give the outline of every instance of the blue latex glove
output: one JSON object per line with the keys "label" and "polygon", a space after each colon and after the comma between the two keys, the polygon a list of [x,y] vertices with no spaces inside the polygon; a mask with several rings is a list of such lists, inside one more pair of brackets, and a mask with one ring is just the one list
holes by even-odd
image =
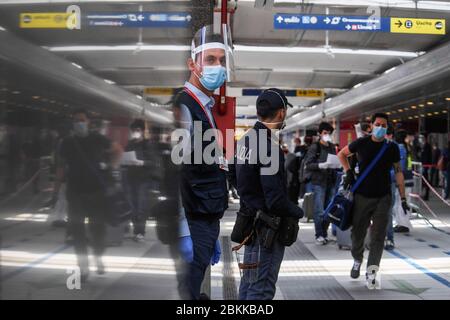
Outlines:
{"label": "blue latex glove", "polygon": [[214,265],[218,263],[220,259],[221,253],[221,248],[220,241],[217,239],[216,241],[213,255],[211,259],[211,265]]}
{"label": "blue latex glove", "polygon": [[179,239],[179,248],[181,256],[187,263],[191,263],[193,260],[194,255],[193,250],[193,244],[191,236],[184,236]]}

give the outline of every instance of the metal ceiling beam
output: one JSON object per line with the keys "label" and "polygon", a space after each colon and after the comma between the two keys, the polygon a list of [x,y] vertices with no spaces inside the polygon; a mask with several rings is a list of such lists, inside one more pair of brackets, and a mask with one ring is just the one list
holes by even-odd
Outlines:
{"label": "metal ceiling beam", "polygon": [[382,99],[399,95],[403,92],[415,90],[426,84],[447,77],[450,71],[450,43],[440,47],[404,64],[391,69],[375,79],[366,82],[348,91],[321,104],[316,106],[309,110],[295,115],[287,120],[287,125],[284,131],[287,132],[302,128],[307,128],[321,121],[323,118],[337,117],[345,112],[352,111],[360,113],[364,111],[364,107]]}
{"label": "metal ceiling beam", "polygon": [[60,90],[64,92],[70,92],[78,99],[85,101],[95,111],[105,114],[136,116],[140,116],[159,124],[164,125],[171,125],[173,121],[172,113],[167,110],[152,106],[135,95],[117,86],[106,83],[104,79],[99,78],[76,66],[70,62],[48,51],[30,43],[22,40],[7,31],[0,31],[0,43],[5,44],[0,46],[0,59],[5,61],[11,68],[15,72],[34,78],[39,82],[48,83],[50,88],[56,92]]}

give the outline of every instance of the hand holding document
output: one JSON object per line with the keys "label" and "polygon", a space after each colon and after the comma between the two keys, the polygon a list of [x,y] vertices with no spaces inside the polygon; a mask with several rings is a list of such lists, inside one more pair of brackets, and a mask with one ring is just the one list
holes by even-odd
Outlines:
{"label": "hand holding document", "polygon": [[325,162],[329,164],[329,166],[328,167],[332,169],[338,169],[342,167],[341,163],[337,155],[332,154],[328,154],[327,161]]}
{"label": "hand holding document", "polygon": [[143,165],[144,162],[142,160],[138,160],[136,157],[136,155],[135,151],[128,151],[130,152],[125,152],[122,154],[121,165],[128,166],[139,166]]}

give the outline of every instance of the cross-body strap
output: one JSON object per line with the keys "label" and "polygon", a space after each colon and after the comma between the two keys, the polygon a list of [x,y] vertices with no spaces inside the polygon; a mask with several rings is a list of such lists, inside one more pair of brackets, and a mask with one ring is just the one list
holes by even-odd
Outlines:
{"label": "cross-body strap", "polygon": [[353,185],[351,189],[351,193],[354,193],[356,190],[367,176],[371,171],[383,155],[387,149],[390,143],[386,142],[385,142],[377,155],[362,174],[357,180],[355,184]]}

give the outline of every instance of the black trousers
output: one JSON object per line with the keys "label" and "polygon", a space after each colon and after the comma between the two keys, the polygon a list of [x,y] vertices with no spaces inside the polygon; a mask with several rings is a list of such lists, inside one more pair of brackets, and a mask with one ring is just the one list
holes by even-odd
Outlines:
{"label": "black trousers", "polygon": [[297,205],[298,205],[298,201],[300,193],[300,183],[290,183],[288,187],[288,197],[290,201]]}
{"label": "black trousers", "polygon": [[103,193],[97,192],[87,194],[83,193],[78,193],[67,191],[68,211],[68,224],[69,232],[73,238],[75,251],[80,268],[87,267],[88,245],[88,240],[86,234],[85,219],[88,218],[89,235],[90,243],[93,249],[94,255],[99,257],[103,255],[105,250],[106,213]]}

